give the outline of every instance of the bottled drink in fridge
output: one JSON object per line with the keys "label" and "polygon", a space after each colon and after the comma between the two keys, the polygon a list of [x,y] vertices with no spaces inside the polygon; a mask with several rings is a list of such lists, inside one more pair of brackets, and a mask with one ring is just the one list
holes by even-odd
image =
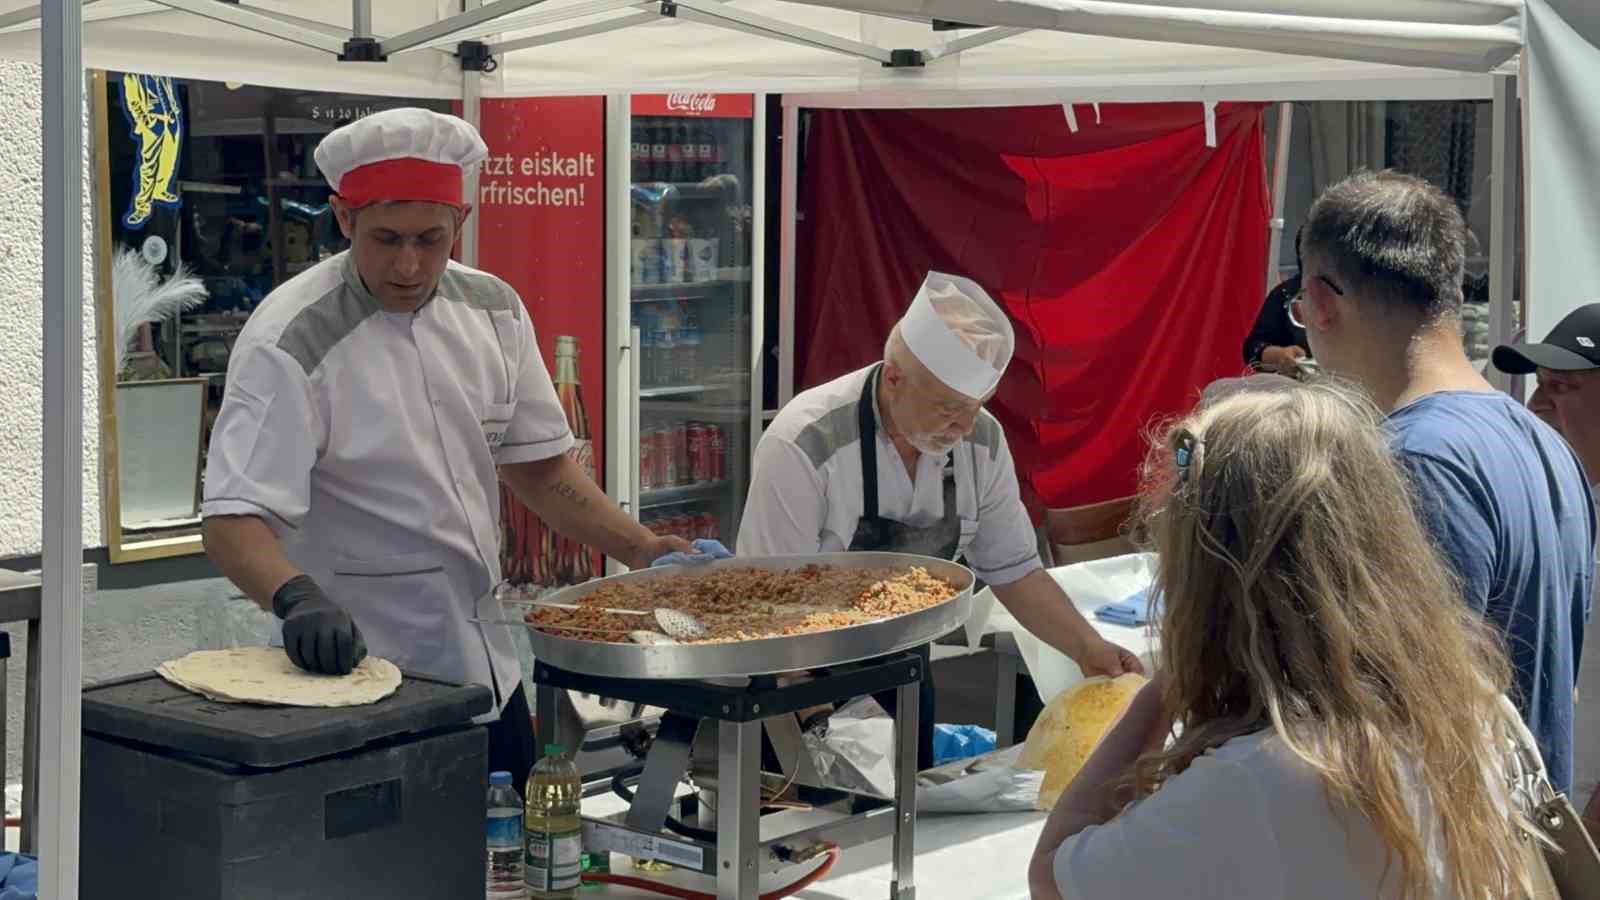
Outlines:
{"label": "bottled drink in fridge", "polygon": [[487,851],[486,894],[487,900],[521,900],[525,897],[524,848],[522,821],[524,811],[521,799],[513,789],[511,772],[497,771],[490,775],[490,784],[487,800]]}
{"label": "bottled drink in fridge", "polygon": [[579,809],[581,794],[581,780],[576,764],[564,754],[561,745],[546,745],[544,754],[529,776],[526,792],[524,827],[526,851],[525,862],[525,883],[531,900],[570,900],[575,897],[581,876],[581,823]]}
{"label": "bottled drink in fridge", "polygon": [[642,183],[650,180],[651,156],[649,139],[645,125],[636,119],[631,126],[631,181],[635,183]]}
{"label": "bottled drink in fridge", "polygon": [[[568,452],[592,481],[597,475],[588,414],[582,397],[578,365],[578,340],[573,335],[557,336],[556,349],[557,368],[555,382],[558,398],[574,438],[574,445]],[[558,584],[574,584],[589,580],[599,569],[596,553],[587,546],[557,534],[551,542],[555,556],[553,566]]]}
{"label": "bottled drink in fridge", "polygon": [[651,155],[651,181],[665,181],[670,180],[667,176],[669,158],[668,142],[670,138],[669,126],[661,120],[657,120],[646,126],[650,137]]}

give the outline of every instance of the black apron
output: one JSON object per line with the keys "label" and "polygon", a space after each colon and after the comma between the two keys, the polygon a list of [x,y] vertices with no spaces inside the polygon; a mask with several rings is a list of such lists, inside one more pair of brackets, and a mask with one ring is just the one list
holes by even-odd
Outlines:
{"label": "black apron", "polygon": [[[848,551],[878,551],[907,553],[954,560],[959,552],[961,531],[952,453],[948,458],[943,485],[943,514],[939,522],[929,527],[917,528],[879,515],[876,428],[874,399],[882,368],[880,363],[869,376],[858,405],[858,416],[863,487],[863,512],[858,522]],[[932,768],[935,705],[931,661],[931,643],[913,651],[923,659],[918,722],[918,770]],[[874,699],[893,717],[896,712],[896,692],[891,690],[874,695]]]}

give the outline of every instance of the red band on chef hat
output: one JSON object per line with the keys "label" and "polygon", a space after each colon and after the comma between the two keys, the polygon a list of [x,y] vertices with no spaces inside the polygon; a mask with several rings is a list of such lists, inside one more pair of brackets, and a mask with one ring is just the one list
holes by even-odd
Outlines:
{"label": "red band on chef hat", "polygon": [[337,193],[351,208],[360,208],[377,202],[431,202],[444,204],[460,209],[463,204],[463,172],[461,166],[408,157],[380,161],[355,168],[344,175],[337,188]]}

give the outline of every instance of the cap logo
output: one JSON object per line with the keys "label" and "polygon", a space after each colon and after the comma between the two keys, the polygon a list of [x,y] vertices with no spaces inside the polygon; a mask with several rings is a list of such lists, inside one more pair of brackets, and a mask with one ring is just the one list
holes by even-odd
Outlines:
{"label": "cap logo", "polygon": [[1583,336],[1579,336],[1574,340],[1581,346],[1590,349],[1594,349],[1596,345],[1593,339]]}

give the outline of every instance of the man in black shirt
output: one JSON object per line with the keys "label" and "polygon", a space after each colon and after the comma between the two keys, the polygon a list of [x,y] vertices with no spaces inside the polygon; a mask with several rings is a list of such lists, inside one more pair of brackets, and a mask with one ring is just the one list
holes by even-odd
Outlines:
{"label": "man in black shirt", "polygon": [[1295,243],[1297,272],[1269,292],[1253,327],[1243,343],[1243,357],[1246,364],[1255,370],[1294,376],[1298,373],[1300,361],[1311,357],[1305,331],[1291,321],[1288,304],[1301,290],[1300,261],[1301,234],[1297,232]]}

